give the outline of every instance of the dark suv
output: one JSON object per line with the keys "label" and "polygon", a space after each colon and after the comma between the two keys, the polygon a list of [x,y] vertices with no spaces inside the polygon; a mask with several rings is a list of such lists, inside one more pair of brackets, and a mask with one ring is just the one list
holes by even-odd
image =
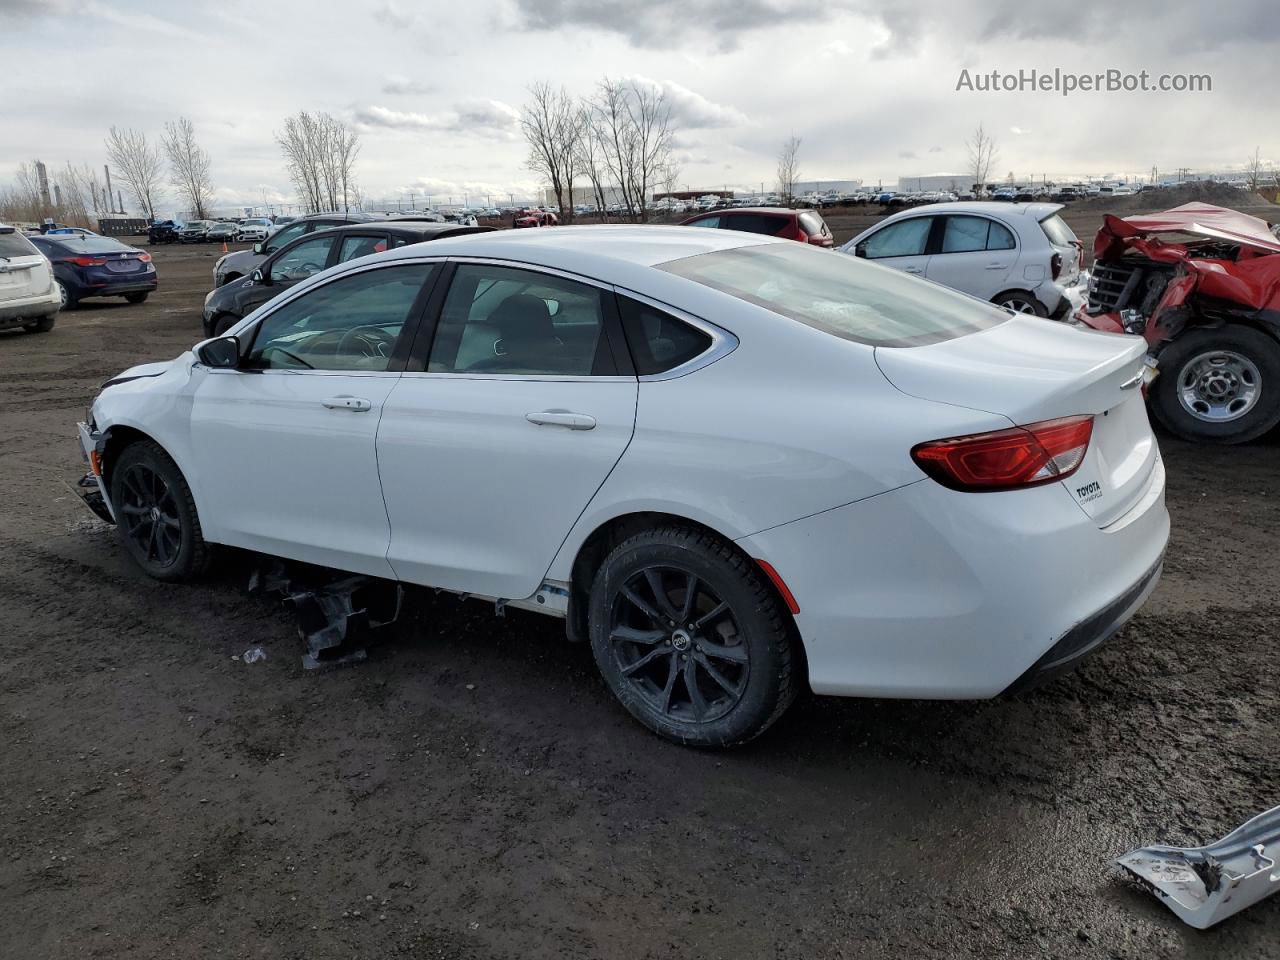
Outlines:
{"label": "dark suv", "polygon": [[202,313],[205,337],[219,336],[262,304],[299,282],[333,265],[389,249],[446,237],[490,231],[495,228],[483,226],[470,227],[438,222],[380,220],[317,230],[297,236],[289,243],[270,254],[246,276],[217,287],[207,295]]}
{"label": "dark suv", "polygon": [[728,229],[780,237],[829,248],[833,246],[833,237],[822,216],[813,210],[797,210],[762,207],[758,208],[739,208],[698,215],[682,221],[683,225]]}

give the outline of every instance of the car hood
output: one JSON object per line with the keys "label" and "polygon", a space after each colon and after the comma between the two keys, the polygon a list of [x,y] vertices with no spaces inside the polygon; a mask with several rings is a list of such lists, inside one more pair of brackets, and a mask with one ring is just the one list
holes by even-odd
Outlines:
{"label": "car hood", "polygon": [[220,259],[217,268],[221,274],[226,274],[233,270],[246,275],[265,259],[265,256],[255,253],[251,250],[244,250],[231,253]]}
{"label": "car hood", "polygon": [[[1266,221],[1240,212],[1208,204],[1193,202],[1163,212],[1124,218],[1106,215],[1095,240],[1095,258],[1101,260],[1109,259],[1121,253],[1126,246],[1138,246],[1125,241],[1147,238],[1154,234],[1174,232],[1227,241],[1267,253],[1280,253],[1280,242]],[[1163,244],[1153,241],[1152,248],[1157,244],[1171,255],[1158,257],[1142,250],[1154,259],[1180,260],[1185,258],[1185,248],[1178,244]]]}

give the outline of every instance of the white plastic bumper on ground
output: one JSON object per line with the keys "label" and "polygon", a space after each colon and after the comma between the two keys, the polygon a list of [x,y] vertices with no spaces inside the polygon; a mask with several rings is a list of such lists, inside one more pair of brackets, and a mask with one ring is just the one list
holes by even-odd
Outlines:
{"label": "white plastic bumper on ground", "polygon": [[1099,529],[1061,484],[993,494],[960,493],[928,480],[744,538],[738,542],[750,555],[772,564],[793,593],[800,611],[796,618],[807,656],[811,686],[816,693],[853,696],[964,699],[996,696],[1018,680],[1069,632],[1113,608],[1117,615],[1098,627],[1107,636],[1135,611],[1152,587],[1168,537],[1169,522],[1164,503],[1164,467],[1158,462],[1138,503],[1108,527]]}

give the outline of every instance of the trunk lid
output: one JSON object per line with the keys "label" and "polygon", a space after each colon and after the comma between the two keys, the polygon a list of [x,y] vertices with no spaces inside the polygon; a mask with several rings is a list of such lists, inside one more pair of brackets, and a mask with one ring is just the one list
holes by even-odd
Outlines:
{"label": "trunk lid", "polygon": [[1088,413],[1095,417],[1088,453],[1081,467],[1063,483],[1080,506],[1101,528],[1113,522],[1141,499],[1159,456],[1141,392],[1147,343],[1138,337],[1098,332],[1020,315],[987,330],[928,346],[900,348],[876,347],[875,356],[882,373],[899,390],[916,397],[1001,415],[1017,425]]}
{"label": "trunk lid", "polygon": [[36,253],[29,255],[15,256],[7,258],[0,257],[0,302],[45,294],[50,288],[51,278],[48,261],[42,254]]}

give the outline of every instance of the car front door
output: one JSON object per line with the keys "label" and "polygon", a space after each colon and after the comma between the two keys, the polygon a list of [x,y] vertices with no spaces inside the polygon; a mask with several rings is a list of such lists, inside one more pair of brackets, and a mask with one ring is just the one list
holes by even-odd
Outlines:
{"label": "car front door", "polygon": [[883,227],[861,240],[854,249],[856,255],[910,274],[925,276],[931,258],[926,253],[934,218],[930,216],[919,216],[898,220]]}
{"label": "car front door", "polygon": [[334,278],[284,301],[243,332],[242,364],[236,369],[198,368],[200,379],[194,390],[191,425],[201,519],[209,540],[331,567],[385,577],[394,576],[386,560],[389,531],[376,458],[375,439],[384,404],[403,368],[405,355],[437,267],[422,262],[378,264]]}
{"label": "car front door", "polygon": [[391,526],[390,563],[400,579],[494,598],[521,599],[535,593],[566,535],[626,449],[634,429],[638,384],[621,339],[612,290],[548,273],[485,263],[458,263],[438,317],[428,353],[421,335],[408,369],[387,400],[377,441],[379,467]]}
{"label": "car front door", "polygon": [[241,317],[246,316],[260,305],[276,297],[302,280],[323,270],[330,262],[335,240],[332,235],[323,234],[318,236],[304,238],[283,249],[263,263],[256,272],[261,274],[261,280],[252,275],[244,284],[237,297]]}
{"label": "car front door", "polygon": [[1004,225],[987,217],[970,215],[947,215],[944,219],[940,243],[928,263],[926,275],[931,280],[985,300],[990,300],[1008,288],[1010,276],[1017,262],[1016,244],[1012,232]]}

